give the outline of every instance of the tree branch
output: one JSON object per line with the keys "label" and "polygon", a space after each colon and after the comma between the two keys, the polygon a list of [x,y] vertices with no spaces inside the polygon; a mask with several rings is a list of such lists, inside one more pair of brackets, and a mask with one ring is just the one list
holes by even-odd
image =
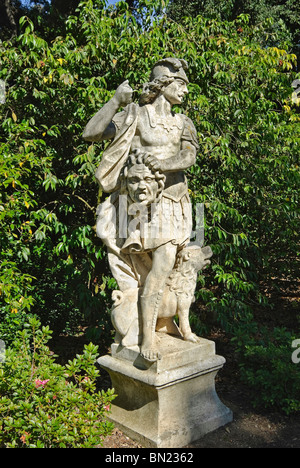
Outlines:
{"label": "tree branch", "polygon": [[17,26],[15,21],[13,8],[11,2],[11,0],[5,0],[5,7],[7,15],[8,18],[11,26],[12,32],[13,30],[13,35],[17,35]]}

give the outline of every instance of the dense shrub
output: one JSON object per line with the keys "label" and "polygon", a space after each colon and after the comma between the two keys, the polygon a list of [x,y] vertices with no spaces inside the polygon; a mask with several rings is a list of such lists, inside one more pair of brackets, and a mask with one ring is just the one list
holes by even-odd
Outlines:
{"label": "dense shrub", "polygon": [[247,383],[254,406],[258,406],[276,410],[281,409],[287,414],[300,411],[300,398],[299,394],[300,384],[300,371],[299,364],[292,361],[292,344],[295,338],[288,330],[282,327],[277,327],[271,330],[266,327],[260,327],[256,324],[249,324],[245,323],[235,329],[235,336],[232,341],[236,344],[242,380]]}
{"label": "dense shrub", "polygon": [[97,356],[97,346],[90,344],[86,346],[82,355],[77,355],[75,359],[64,366],[55,363],[55,357],[47,345],[52,332],[46,327],[42,327],[37,319],[31,318],[29,322],[19,334],[12,346],[6,350],[6,361],[0,364],[0,446],[15,448],[25,447],[34,448],[90,448],[100,444],[103,439],[112,431],[112,424],[105,419],[113,397],[113,392],[96,392],[96,379],[99,373],[95,366],[95,360]]}

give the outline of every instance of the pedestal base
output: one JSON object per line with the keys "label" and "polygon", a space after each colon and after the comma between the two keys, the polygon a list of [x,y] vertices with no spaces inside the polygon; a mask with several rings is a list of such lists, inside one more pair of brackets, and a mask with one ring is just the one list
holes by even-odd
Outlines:
{"label": "pedestal base", "polygon": [[219,369],[223,367],[226,359],[215,354],[215,344],[211,341],[202,339],[197,343],[186,342],[179,338],[162,333],[158,333],[159,347],[162,359],[152,364],[144,360],[140,355],[138,350],[123,348],[115,343],[112,347],[112,355],[103,356],[98,359],[98,363],[110,374],[113,388],[118,396],[114,401],[109,419],[127,435],[138,442],[144,447],[169,448],[180,448],[198,439],[204,435],[232,421],[232,412],[219,399],[215,390],[215,377]]}

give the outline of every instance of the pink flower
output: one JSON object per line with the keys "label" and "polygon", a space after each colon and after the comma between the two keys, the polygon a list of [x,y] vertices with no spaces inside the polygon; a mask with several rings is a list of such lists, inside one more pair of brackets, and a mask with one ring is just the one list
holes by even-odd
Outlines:
{"label": "pink flower", "polygon": [[43,380],[43,381],[39,379],[36,379],[35,382],[35,387],[38,388],[41,386],[44,388],[46,386],[49,381],[49,379]]}
{"label": "pink flower", "polygon": [[110,411],[110,405],[108,404],[106,405],[104,405],[104,410],[106,411]]}
{"label": "pink flower", "polygon": [[36,380],[35,381],[35,387],[38,388],[42,385],[42,381],[38,379]]}

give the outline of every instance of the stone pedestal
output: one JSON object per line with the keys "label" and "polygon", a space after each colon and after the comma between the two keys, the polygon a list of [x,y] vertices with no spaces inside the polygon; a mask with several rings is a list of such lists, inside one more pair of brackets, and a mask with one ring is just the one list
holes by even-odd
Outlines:
{"label": "stone pedestal", "polygon": [[151,364],[144,360],[139,354],[139,350],[126,348],[116,344],[112,344],[112,354],[98,358],[98,362],[110,375],[113,388],[118,396],[113,402],[110,420],[127,435],[138,442],[144,447],[169,448],[180,448],[198,439],[207,433],[232,421],[232,412],[219,399],[215,390],[215,377],[219,369],[223,367],[226,359],[215,354],[215,343],[202,338],[198,343],[185,342],[181,338],[168,335],[164,333],[157,333],[159,350],[162,356],[161,360]]}

